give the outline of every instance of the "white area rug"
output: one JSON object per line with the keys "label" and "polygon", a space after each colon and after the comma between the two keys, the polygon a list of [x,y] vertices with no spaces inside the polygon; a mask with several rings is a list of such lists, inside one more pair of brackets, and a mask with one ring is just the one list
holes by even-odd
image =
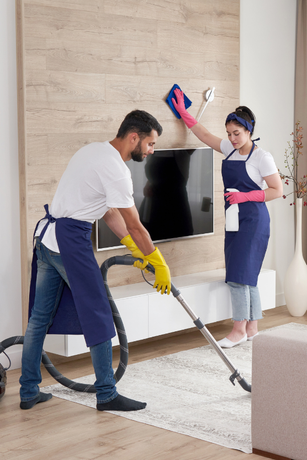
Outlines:
{"label": "white area rug", "polygon": [[[122,379],[117,385],[119,393],[131,398],[147,402],[147,406],[145,410],[124,413],[112,412],[116,415],[203,440],[248,453],[252,453],[251,436],[251,394],[242,389],[238,382],[234,387],[229,380],[230,372],[224,363],[211,346],[207,345],[202,347],[130,365]],[[225,351],[232,363],[250,384],[251,382],[252,342],[247,342],[237,347]],[[96,408],[96,394],[79,393],[68,389],[58,384],[41,389],[45,392],[51,392],[54,396],[91,407]],[[79,382],[93,384],[95,379],[94,374],[75,380]],[[278,328],[290,328],[307,329],[305,325],[291,323]]]}

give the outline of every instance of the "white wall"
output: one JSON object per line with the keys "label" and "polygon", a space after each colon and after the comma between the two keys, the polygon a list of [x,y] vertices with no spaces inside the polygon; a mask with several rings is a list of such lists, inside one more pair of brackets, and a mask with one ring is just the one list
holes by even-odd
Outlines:
{"label": "white wall", "polygon": [[[255,137],[260,137],[259,145],[273,154],[278,168],[283,172],[284,158],[284,153],[294,125],[294,95],[296,20],[296,0],[241,0],[240,15],[240,104],[249,106],[255,114],[257,119]],[[294,222],[293,207],[288,206],[289,200],[285,201],[281,198],[268,204],[271,220],[271,236],[268,249],[263,267],[277,270],[277,305],[284,305],[283,282],[286,270],[293,256],[294,246]]]}
{"label": "white wall", "polygon": [[[250,106],[257,116],[257,134],[261,136],[261,145],[273,154],[278,166],[282,169],[284,150],[293,128],[294,112],[294,75],[296,4],[295,0],[241,0],[241,103]],[[1,146],[0,189],[1,196],[0,205],[1,226],[0,297],[0,340],[22,333],[21,308],[20,253],[19,218],[17,125],[15,14],[15,2],[11,0],[0,0],[0,98],[1,102],[0,119]],[[277,304],[281,306],[284,302],[283,293],[283,280],[285,272],[293,254],[294,242],[294,226],[293,209],[281,199],[268,204],[271,217],[271,237],[264,267],[277,270]],[[20,347],[15,346],[8,350],[15,368],[20,366]],[[6,358],[1,353],[0,362],[6,365]]]}
{"label": "white wall", "polygon": [[[1,103],[0,116],[0,137],[1,141],[0,162],[0,217],[1,221],[0,230],[1,251],[0,268],[0,341],[12,336],[22,334],[21,289],[20,258],[20,250],[19,191],[17,121],[16,61],[15,4],[14,0],[1,0],[0,5],[0,99]],[[14,346],[8,350],[12,363],[12,368],[20,367],[20,354],[21,346]],[[1,353],[0,361],[6,368],[9,362]]]}

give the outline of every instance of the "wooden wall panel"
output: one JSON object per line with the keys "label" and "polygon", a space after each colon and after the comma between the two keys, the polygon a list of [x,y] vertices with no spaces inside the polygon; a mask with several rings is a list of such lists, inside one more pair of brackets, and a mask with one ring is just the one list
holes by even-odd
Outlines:
{"label": "wooden wall panel", "polygon": [[[36,222],[44,215],[43,204],[51,202],[59,180],[71,156],[82,146],[94,141],[113,140],[122,120],[129,111],[138,108],[152,113],[162,124],[164,130],[156,148],[189,146],[198,148],[201,144],[172,113],[165,100],[174,83],[180,84],[193,102],[190,112],[196,118],[203,103],[206,90],[215,86],[215,99],[207,108],[202,121],[214,134],[225,138],[224,119],[239,103],[239,0],[150,0],[16,0],[17,11],[19,104],[21,209],[23,248],[23,283],[27,286],[32,235]],[[221,156],[215,153],[215,168],[214,235],[160,244],[173,276],[224,267],[223,246],[224,219],[222,185],[220,172]],[[111,269],[109,280],[111,286],[142,281],[139,271],[131,268],[117,267]],[[124,254],[126,250],[120,249],[95,253],[99,263],[114,254]],[[23,295],[24,310],[27,308],[27,295]]]}

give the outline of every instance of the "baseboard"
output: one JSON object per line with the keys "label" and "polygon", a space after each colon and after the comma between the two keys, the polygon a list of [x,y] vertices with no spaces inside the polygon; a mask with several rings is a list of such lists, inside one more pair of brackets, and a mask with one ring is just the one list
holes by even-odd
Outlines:
{"label": "baseboard", "polygon": [[276,294],[276,307],[287,305],[286,304],[284,293],[279,293],[281,294]]}
{"label": "baseboard", "polygon": [[275,460],[292,460],[287,457],[282,456],[268,452],[253,448],[253,449],[252,453],[263,457],[268,458]]}

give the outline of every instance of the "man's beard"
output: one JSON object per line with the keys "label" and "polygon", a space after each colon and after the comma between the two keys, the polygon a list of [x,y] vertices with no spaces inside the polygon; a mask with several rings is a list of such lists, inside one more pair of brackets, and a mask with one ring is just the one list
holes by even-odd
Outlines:
{"label": "man's beard", "polygon": [[133,151],[131,152],[131,156],[132,160],[138,162],[142,162],[144,159],[144,153],[143,155],[141,145],[141,141],[140,139],[137,145]]}

